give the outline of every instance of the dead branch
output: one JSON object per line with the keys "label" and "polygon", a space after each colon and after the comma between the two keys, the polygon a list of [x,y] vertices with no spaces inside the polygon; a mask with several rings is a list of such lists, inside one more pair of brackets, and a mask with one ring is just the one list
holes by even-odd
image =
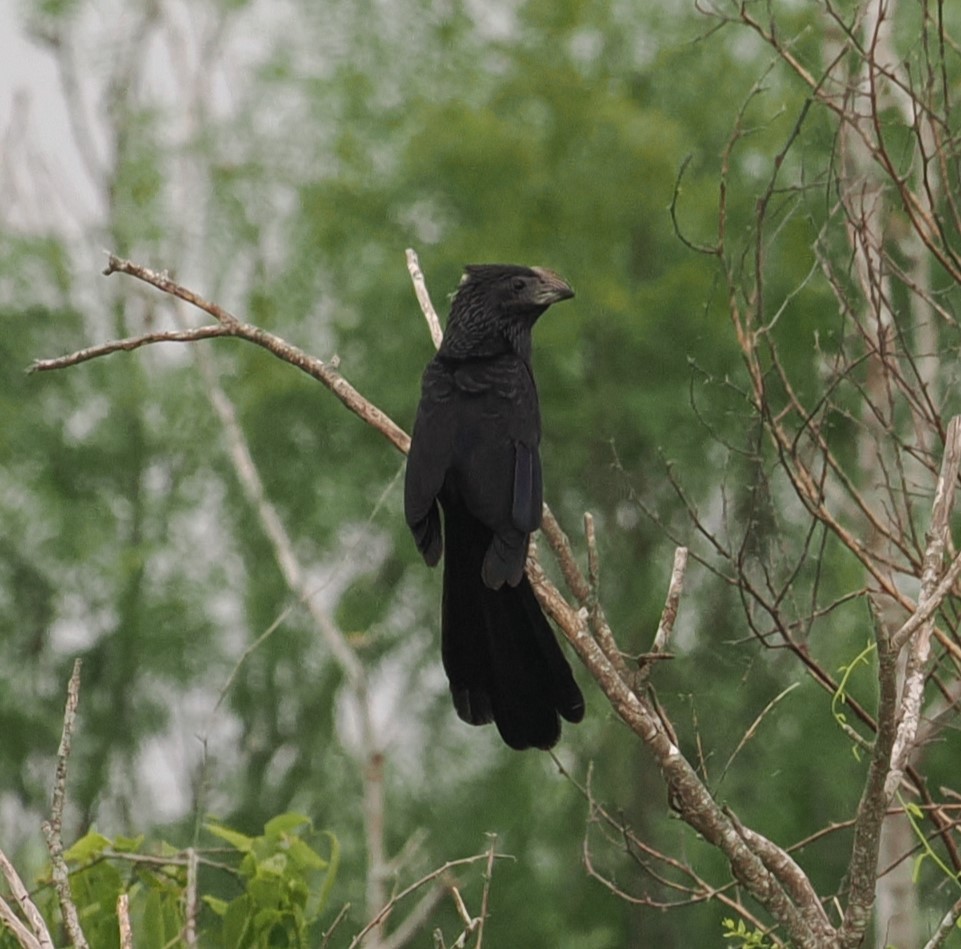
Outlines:
{"label": "dead branch", "polygon": [[649,677],[654,662],[668,657],[666,650],[677,618],[687,565],[689,552],[687,547],[680,546],[675,549],[673,565],[667,595],[658,626],[649,653],[638,657],[639,667],[635,679],[635,690],[641,687]]}
{"label": "dead branch", "polygon": [[186,885],[184,897],[184,921],[183,937],[184,945],[191,949],[197,945],[197,919],[199,911],[198,892],[198,873],[199,863],[197,851],[193,846],[187,849],[187,866]]}
{"label": "dead branch", "polygon": [[939,949],[946,944],[948,938],[956,929],[961,918],[961,899],[958,899],[943,917],[934,933],[922,949]]}
{"label": "dead branch", "polygon": [[382,434],[400,451],[406,454],[409,446],[409,436],[381,410],[359,394],[336,369],[336,360],[327,363],[306,353],[282,339],[258,327],[242,322],[223,308],[170,279],[168,275],[110,254],[105,274],[123,273],[142,281],[207,313],[215,319],[216,325],[203,327],[195,331],[147,333],[127,339],[110,342],[55,358],[36,360],[30,368],[31,372],[49,371],[65,368],[121,350],[130,350],[155,343],[175,341],[186,342],[219,337],[240,338],[259,346],[318,380],[349,409]]}
{"label": "dead branch", "polygon": [[3,851],[0,851],[0,867],[14,900],[29,924],[29,930],[16,914],[5,899],[0,898],[0,920],[14,935],[24,949],[53,949],[54,943],[45,922],[29,894],[14,866]]}
{"label": "dead branch", "polygon": [[[393,896],[350,942],[348,949],[358,949],[367,935],[384,922],[398,904],[422,887],[436,880],[444,878],[457,868],[471,865],[482,861],[486,864],[490,855],[486,852],[472,856],[449,861],[422,877]],[[497,853],[494,859],[510,859],[509,855]]]}
{"label": "dead branch", "polygon": [[418,256],[412,248],[407,248],[406,253],[407,266],[414,288],[416,297],[427,322],[433,343],[436,349],[440,347],[443,337],[443,333],[437,313],[432,303],[423,273],[421,269]]}
{"label": "dead branch", "polygon": [[42,827],[51,859],[53,880],[59,899],[64,922],[72,945],[77,949],[88,949],[88,945],[79,921],[79,915],[70,890],[69,871],[65,860],[62,835],[63,815],[66,799],[67,766],[70,754],[79,698],[80,676],[83,661],[78,658],[74,662],[73,669],[68,685],[68,695],[64,714],[62,734],[57,756],[57,765],[50,820],[43,822]]}
{"label": "dead branch", "polygon": [[118,896],[117,905],[117,912],[119,929],[120,945],[120,949],[133,949],[134,944],[132,927],[129,912],[129,896],[125,891]]}
{"label": "dead branch", "polygon": [[478,934],[475,949],[482,949],[484,926],[490,911],[490,891],[493,880],[493,870],[496,853],[497,836],[492,833],[489,837],[489,845],[487,853],[487,860],[484,873],[484,881],[478,927]]}

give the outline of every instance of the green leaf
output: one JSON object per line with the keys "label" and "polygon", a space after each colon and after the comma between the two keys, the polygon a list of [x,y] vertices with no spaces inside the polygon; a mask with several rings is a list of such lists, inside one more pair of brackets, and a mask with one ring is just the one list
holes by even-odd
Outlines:
{"label": "green leaf", "polygon": [[914,861],[912,873],[912,883],[917,884],[923,863],[928,856],[928,853],[922,852]]}
{"label": "green leaf", "polygon": [[251,944],[248,938],[251,925],[251,899],[245,895],[234,900],[230,903],[224,917],[224,949],[245,949]]}
{"label": "green leaf", "polygon": [[85,863],[99,856],[106,849],[111,846],[111,841],[95,830],[91,830],[83,837],[78,840],[69,848],[65,851],[64,856],[68,862]]}
{"label": "green leaf", "polygon": [[119,836],[115,838],[112,843],[112,849],[118,852],[125,853],[138,852],[144,840],[144,835],[141,834],[135,837],[129,837]]}
{"label": "green leaf", "polygon": [[264,877],[275,878],[284,876],[287,869],[288,861],[286,854],[282,853],[275,853],[270,856],[262,860],[258,863],[256,877]]}
{"label": "green leaf", "polygon": [[151,889],[146,898],[143,916],[142,932],[137,935],[142,940],[146,949],[162,949],[167,943],[169,938],[165,922],[165,915],[160,892]]}
{"label": "green leaf", "polygon": [[253,903],[260,907],[275,906],[283,901],[284,893],[284,887],[281,881],[276,875],[259,874],[253,879],[249,881],[247,891]]}
{"label": "green leaf", "polygon": [[229,905],[227,901],[208,894],[203,894],[202,900],[216,915],[223,917],[226,915]]}
{"label": "green leaf", "polygon": [[287,843],[286,850],[288,856],[298,869],[305,870],[324,870],[328,864],[316,851],[300,838],[294,838]]}
{"label": "green leaf", "polygon": [[254,839],[248,836],[221,825],[209,821],[204,824],[205,829],[212,834],[227,842],[240,852],[247,853],[252,850],[254,843]]}
{"label": "green leaf", "polygon": [[276,816],[267,821],[264,827],[264,835],[270,837],[292,833],[302,826],[312,827],[312,822],[307,816],[294,812],[288,812]]}
{"label": "green leaf", "polygon": [[328,837],[331,844],[331,854],[329,860],[329,869],[325,876],[324,881],[317,896],[316,906],[314,910],[314,917],[320,914],[328,904],[338,872],[341,850],[338,838],[331,832],[325,830],[324,835]]}

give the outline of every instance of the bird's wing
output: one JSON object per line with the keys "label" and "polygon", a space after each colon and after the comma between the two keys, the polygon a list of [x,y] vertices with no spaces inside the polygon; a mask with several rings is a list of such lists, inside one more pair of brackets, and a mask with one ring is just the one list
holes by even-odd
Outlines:
{"label": "bird's wing", "polygon": [[405,518],[418,547],[428,565],[435,566],[443,550],[443,545],[437,499],[451,462],[456,410],[454,386],[449,372],[435,360],[428,365],[422,380],[422,394],[414,425],[405,473]]}
{"label": "bird's wing", "polygon": [[538,445],[518,440],[515,444],[515,458],[512,515],[512,522],[517,529],[529,534],[540,527],[543,496],[541,466]]}
{"label": "bird's wing", "polygon": [[513,355],[499,359],[462,365],[454,374],[459,395],[453,466],[455,475],[451,489],[456,490],[468,511],[492,532],[490,548],[483,567],[484,584],[496,589],[505,583],[516,586],[523,574],[529,534],[539,526],[542,494],[541,468],[538,448],[540,429],[536,391],[529,370],[523,361]]}
{"label": "bird's wing", "polygon": [[511,520],[515,528],[529,535],[540,526],[543,500],[542,471],[539,451],[540,433],[540,420],[537,390],[529,365],[520,360],[515,369],[516,377],[512,399],[515,408],[511,429],[511,435],[515,450]]}

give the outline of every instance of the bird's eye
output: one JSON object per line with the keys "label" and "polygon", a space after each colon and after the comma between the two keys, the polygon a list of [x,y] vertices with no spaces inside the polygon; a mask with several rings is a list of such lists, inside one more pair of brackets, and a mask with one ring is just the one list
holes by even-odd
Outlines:
{"label": "bird's eye", "polygon": [[518,291],[522,291],[525,287],[525,283],[524,279],[520,277],[515,277],[512,282],[512,286],[513,290]]}

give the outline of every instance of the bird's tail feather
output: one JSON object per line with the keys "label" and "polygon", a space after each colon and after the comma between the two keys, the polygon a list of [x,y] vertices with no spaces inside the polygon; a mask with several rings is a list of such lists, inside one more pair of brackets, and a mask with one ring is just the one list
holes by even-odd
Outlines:
{"label": "bird's tail feather", "polygon": [[584,716],[584,700],[551,627],[542,613],[526,575],[517,585],[491,589],[482,581],[482,565],[492,533],[464,511],[445,511],[446,546],[442,616],[442,653],[454,703],[460,718],[476,726],[493,720],[505,742],[513,748],[551,748],[560,737],[560,716],[575,723]]}

